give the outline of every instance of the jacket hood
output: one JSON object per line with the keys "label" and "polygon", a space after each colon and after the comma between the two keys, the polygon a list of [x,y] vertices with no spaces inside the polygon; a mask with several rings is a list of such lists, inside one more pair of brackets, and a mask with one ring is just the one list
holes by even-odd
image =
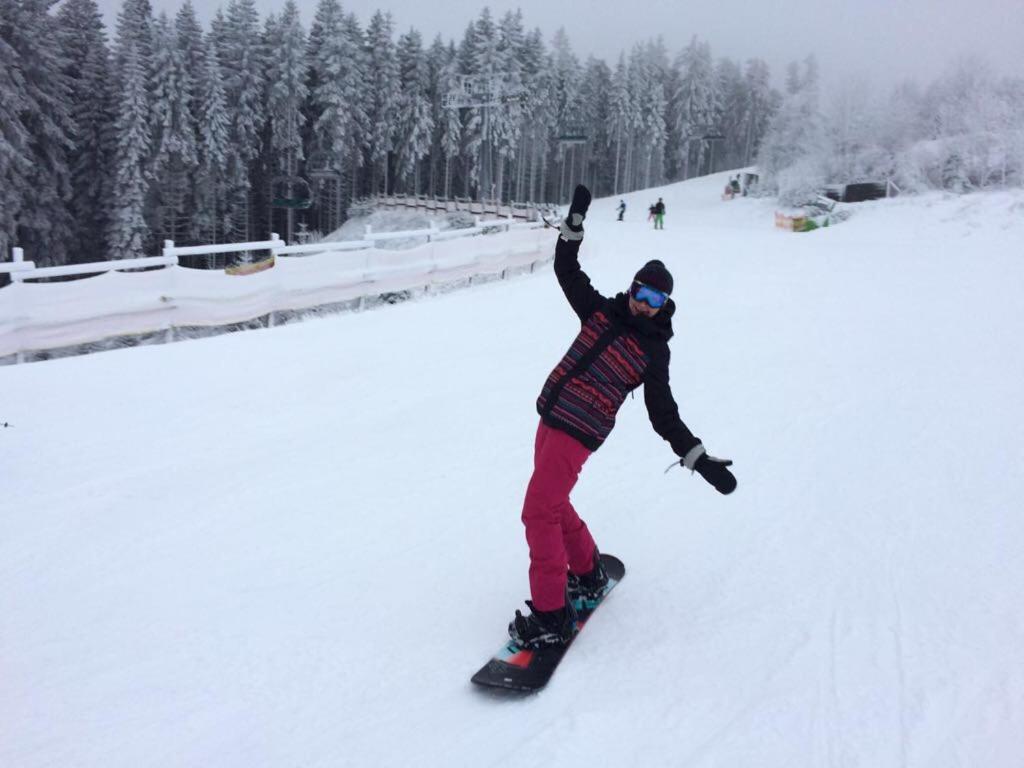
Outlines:
{"label": "jacket hood", "polygon": [[628,294],[624,292],[616,295],[611,301],[612,312],[621,323],[634,329],[642,335],[662,340],[667,342],[673,335],[672,318],[675,312],[676,306],[671,297],[658,313],[652,319],[640,314],[635,316],[629,311]]}

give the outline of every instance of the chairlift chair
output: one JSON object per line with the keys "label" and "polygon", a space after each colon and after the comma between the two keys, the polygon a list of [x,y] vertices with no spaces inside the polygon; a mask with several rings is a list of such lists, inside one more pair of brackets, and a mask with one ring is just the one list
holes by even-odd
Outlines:
{"label": "chairlift chair", "polygon": [[313,194],[309,183],[303,178],[296,176],[281,176],[273,179],[271,184],[272,196],[272,206],[278,208],[307,209],[313,206]]}

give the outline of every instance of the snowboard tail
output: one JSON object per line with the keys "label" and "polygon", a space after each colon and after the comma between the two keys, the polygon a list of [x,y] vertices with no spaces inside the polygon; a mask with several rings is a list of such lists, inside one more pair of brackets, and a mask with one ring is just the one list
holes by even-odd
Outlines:
{"label": "snowboard tail", "polygon": [[615,586],[625,575],[625,565],[616,557],[602,553],[600,557],[608,576],[608,584],[598,599],[578,601],[575,606],[579,615],[576,634],[565,646],[548,646],[537,649],[525,648],[510,639],[471,679],[473,683],[483,687],[525,692],[531,692],[543,688],[551,678],[562,659],[587,621]]}

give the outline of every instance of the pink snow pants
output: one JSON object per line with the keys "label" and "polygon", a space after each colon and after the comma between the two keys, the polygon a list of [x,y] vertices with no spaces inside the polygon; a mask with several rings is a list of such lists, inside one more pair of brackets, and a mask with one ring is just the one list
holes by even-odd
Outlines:
{"label": "pink snow pants", "polygon": [[564,605],[568,568],[578,575],[592,570],[595,543],[585,523],[581,520],[569,500],[569,495],[577,480],[580,470],[591,452],[574,438],[541,422],[537,431],[535,443],[534,472],[527,488],[522,517],[530,555],[529,577],[532,602],[538,611],[555,611]]}

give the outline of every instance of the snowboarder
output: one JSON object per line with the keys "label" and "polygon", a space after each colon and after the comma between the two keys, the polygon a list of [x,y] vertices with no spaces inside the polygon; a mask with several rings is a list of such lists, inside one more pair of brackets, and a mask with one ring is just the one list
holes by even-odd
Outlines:
{"label": "snowboarder", "polygon": [[661,197],[659,197],[657,202],[654,207],[653,211],[654,215],[654,229],[663,229],[664,218],[665,212],[665,205]]}
{"label": "snowboarder", "polygon": [[590,192],[580,184],[556,242],[554,270],[562,290],[583,327],[544,385],[536,404],[540,419],[535,441],[534,471],[527,487],[522,515],[530,556],[530,616],[518,611],[509,626],[510,638],[524,648],[566,644],[574,636],[576,613],[572,602],[601,592],[607,581],[593,537],[568,498],[586,459],[601,446],[614,426],[616,413],[629,393],[643,384],[645,404],[654,430],[668,441],[680,464],[696,472],[723,494],[732,493],[737,481],[728,468],[733,462],[712,457],[681,419],[669,385],[669,349],[675,305],[669,297],[674,285],[672,276],[662,262],[654,259],[640,267],[627,291],[608,299],[592,287],[577,258],[584,234],[582,224],[590,199]]}
{"label": "snowboarder", "polygon": [[624,201],[620,199],[620,202],[618,208],[618,221],[623,221],[624,214],[626,209],[626,205]]}

